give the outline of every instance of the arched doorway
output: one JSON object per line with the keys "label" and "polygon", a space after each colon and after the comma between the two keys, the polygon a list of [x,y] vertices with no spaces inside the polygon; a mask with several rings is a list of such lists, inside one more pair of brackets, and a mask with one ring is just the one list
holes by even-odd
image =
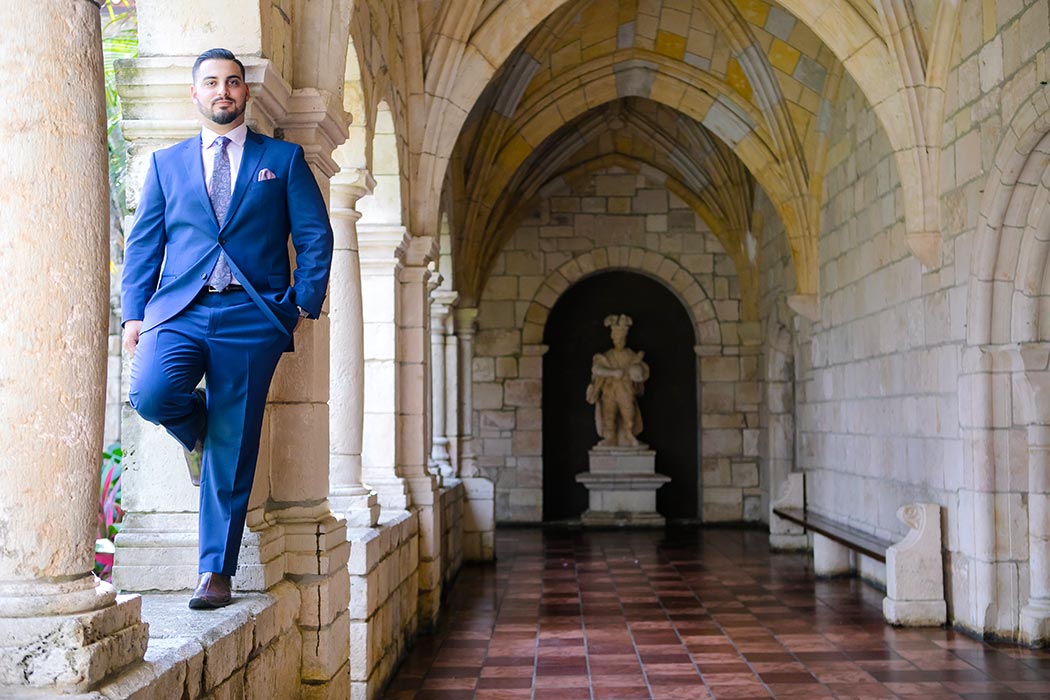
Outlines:
{"label": "arched doorway", "polygon": [[622,312],[634,318],[627,346],[644,352],[652,374],[639,401],[645,425],[640,439],[656,450],[656,470],[673,479],[657,493],[657,510],[668,519],[697,518],[698,490],[697,364],[694,351],[695,335],[689,314],[676,296],[657,280],[639,273],[617,270],[586,277],[567,290],[552,308],[545,327],[544,342],[548,346],[543,365],[543,521],[575,519],[588,507],[587,489],[575,482],[575,475],[588,469],[588,450],[598,441],[593,408],[585,400],[593,355],[611,347],[608,329],[603,326],[605,316]]}

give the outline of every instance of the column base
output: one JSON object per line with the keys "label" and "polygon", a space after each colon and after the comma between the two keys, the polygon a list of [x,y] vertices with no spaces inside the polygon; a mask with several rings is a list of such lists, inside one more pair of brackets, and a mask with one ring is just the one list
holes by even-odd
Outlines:
{"label": "column base", "polygon": [[895,600],[887,596],[883,600],[883,611],[885,620],[892,625],[907,627],[933,627],[945,624],[947,617],[945,600],[939,600],[921,601]]}
{"label": "column base", "polygon": [[70,615],[90,612],[111,606],[116,599],[116,590],[112,585],[102,582],[90,573],[67,580],[34,580],[0,583],[0,618],[48,617],[59,615]]}
{"label": "column base", "polygon": [[[376,494],[379,505],[385,510],[407,510],[410,502],[406,485],[402,478],[394,476],[371,477],[366,473],[363,478],[367,486]],[[394,471],[392,466],[389,471]]]}
{"label": "column base", "polygon": [[1020,615],[1020,636],[1023,643],[1033,646],[1042,646],[1050,643],[1050,601],[1044,600],[1038,600],[1030,602],[1022,608]]}
{"label": "column base", "polygon": [[97,687],[104,678],[143,658],[148,640],[148,625],[141,621],[141,597],[134,595],[122,595],[110,606],[80,614],[13,618],[0,618],[0,673],[0,696],[5,698],[40,697],[39,693],[45,690],[51,695],[83,693]]}
{"label": "column base", "polygon": [[381,510],[377,494],[368,489],[360,488],[334,490],[329,497],[329,502],[332,512],[341,515],[346,521],[348,527],[375,527]]}
{"label": "column base", "polygon": [[459,477],[478,477],[482,475],[477,464],[477,455],[472,437],[459,437],[458,455],[459,453]]}
{"label": "column base", "polygon": [[172,591],[191,590],[195,587],[198,574],[198,515],[194,513],[141,513],[127,512],[117,542],[113,572],[113,583],[119,590],[138,591]]}
{"label": "column base", "polygon": [[456,472],[451,465],[451,457],[449,451],[449,439],[446,437],[436,437],[433,441],[433,447],[430,459],[430,463],[434,465],[436,469],[436,473],[442,480],[454,477]]}
{"label": "column base", "polygon": [[[198,574],[198,515],[194,513],[141,514],[129,513],[125,518],[117,543],[113,575],[114,585],[122,591],[175,591],[192,590],[196,585]],[[234,587],[241,591],[264,591],[283,579],[282,544],[283,533],[280,528],[270,526],[255,532],[247,530],[243,533]]]}

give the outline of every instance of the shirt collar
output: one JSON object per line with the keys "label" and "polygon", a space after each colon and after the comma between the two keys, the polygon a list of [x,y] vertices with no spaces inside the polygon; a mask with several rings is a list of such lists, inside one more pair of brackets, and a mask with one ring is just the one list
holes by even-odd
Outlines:
{"label": "shirt collar", "polygon": [[202,145],[204,149],[210,148],[215,139],[221,136],[225,136],[238,146],[243,147],[247,136],[247,125],[243,123],[226,134],[219,134],[211,130],[206,127],[202,127],[201,135]]}

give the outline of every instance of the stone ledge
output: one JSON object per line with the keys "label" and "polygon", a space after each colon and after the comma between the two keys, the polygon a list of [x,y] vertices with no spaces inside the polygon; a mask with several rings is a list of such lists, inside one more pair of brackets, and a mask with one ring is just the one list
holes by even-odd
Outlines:
{"label": "stone ledge", "polygon": [[[250,662],[286,637],[295,630],[295,617],[299,607],[299,592],[293,584],[280,583],[267,593],[236,593],[234,603],[225,608],[212,611],[192,611],[187,608],[188,593],[142,595],[142,620],[149,624],[150,637],[144,660],[101,687],[98,693],[108,700],[194,700],[210,694],[217,688],[233,681],[235,686],[252,685]],[[298,663],[292,671],[298,688]]]}

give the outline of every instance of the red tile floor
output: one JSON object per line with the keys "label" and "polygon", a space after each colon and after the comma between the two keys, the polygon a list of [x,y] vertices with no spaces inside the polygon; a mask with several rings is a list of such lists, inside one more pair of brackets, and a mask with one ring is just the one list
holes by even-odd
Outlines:
{"label": "red tile floor", "polygon": [[465,566],[450,593],[445,614],[434,634],[421,637],[389,686],[385,700],[687,700],[765,698],[1038,698],[1050,700],[1050,652],[983,643],[948,629],[897,630],[881,622],[881,593],[855,579],[816,581],[806,555],[770,554],[765,532],[750,530],[711,530],[593,532],[516,529],[498,531],[496,566]]}

